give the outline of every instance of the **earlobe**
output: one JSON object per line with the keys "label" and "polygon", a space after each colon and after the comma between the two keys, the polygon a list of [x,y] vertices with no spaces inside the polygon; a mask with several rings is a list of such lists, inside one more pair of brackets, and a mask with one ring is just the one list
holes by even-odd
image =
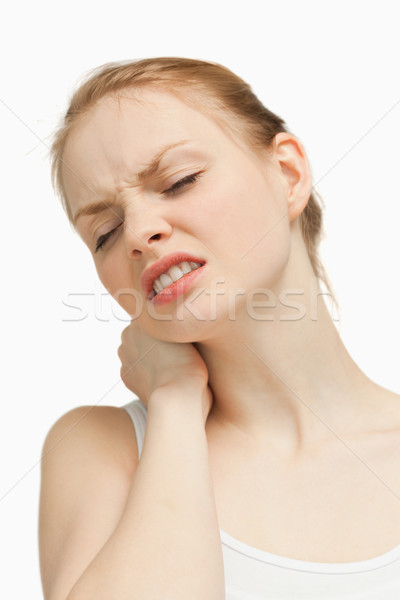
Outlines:
{"label": "earlobe", "polygon": [[281,132],[275,135],[274,142],[275,146],[274,151],[281,175],[284,179],[287,190],[287,201],[289,220],[292,221],[302,213],[308,202],[312,189],[312,179],[309,165],[305,151],[301,143],[296,137],[289,133],[285,132]]}

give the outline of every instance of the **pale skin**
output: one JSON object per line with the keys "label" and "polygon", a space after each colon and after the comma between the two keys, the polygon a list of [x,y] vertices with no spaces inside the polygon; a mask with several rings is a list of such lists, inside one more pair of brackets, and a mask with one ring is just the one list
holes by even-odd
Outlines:
{"label": "pale skin", "polygon": [[[364,560],[383,553],[400,543],[400,480],[397,457],[400,450],[400,396],[379,386],[364,374],[347,351],[321,297],[316,305],[315,279],[299,227],[299,217],[308,202],[313,182],[303,145],[290,133],[276,134],[272,150],[257,156],[251,153],[245,140],[220,128],[216,122],[166,92],[145,90],[138,104],[127,89],[122,99],[105,98],[75,125],[68,139],[63,158],[70,168],[64,170],[65,190],[74,214],[99,199],[116,202],[113,208],[96,215],[79,217],[76,229],[91,252],[101,282],[131,316],[137,313],[138,297],[142,296],[143,309],[123,333],[119,351],[123,381],[146,405],[160,388],[189,390],[194,380],[202,383],[202,393],[184,400],[201,405],[202,425],[205,430],[219,525],[227,533],[256,548],[288,557],[319,562],[346,562]],[[208,269],[181,300],[163,305],[150,315],[145,293],[138,282],[145,267],[177,249],[205,259]],[[118,443],[124,470],[135,471],[126,457],[134,451],[129,418],[121,408],[110,411],[121,429]],[[134,177],[163,147],[185,140],[184,144],[166,153],[157,172],[141,183]],[[181,178],[200,171],[202,175],[170,198],[160,194]],[[96,253],[96,239],[119,225],[125,222]],[[102,436],[107,436],[108,411],[97,410]],[[138,291],[136,298],[118,292],[129,287]],[[249,308],[249,296],[261,304]],[[268,290],[270,302],[260,292],[260,288]],[[290,308],[289,303],[301,303],[301,309]],[[184,300],[191,310],[181,309]],[[156,348],[142,356],[156,342]]]}

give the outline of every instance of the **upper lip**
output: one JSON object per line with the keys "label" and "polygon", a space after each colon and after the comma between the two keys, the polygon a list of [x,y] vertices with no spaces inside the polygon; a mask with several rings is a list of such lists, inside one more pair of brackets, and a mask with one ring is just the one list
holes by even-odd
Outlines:
{"label": "upper lip", "polygon": [[160,275],[166,271],[172,266],[185,261],[190,262],[194,262],[203,264],[205,263],[204,259],[197,258],[185,252],[176,251],[161,258],[144,270],[140,278],[140,283],[142,288],[148,296],[152,292],[154,280]]}

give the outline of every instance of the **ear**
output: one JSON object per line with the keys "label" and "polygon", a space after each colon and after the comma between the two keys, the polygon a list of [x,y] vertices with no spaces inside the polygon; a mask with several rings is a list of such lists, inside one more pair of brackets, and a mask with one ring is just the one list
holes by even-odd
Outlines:
{"label": "ear", "polygon": [[300,141],[290,133],[280,132],[274,136],[274,161],[276,161],[279,174],[283,179],[284,186],[287,192],[287,200],[289,220],[292,221],[301,214],[308,202],[312,189],[312,178],[310,169],[306,154]]}

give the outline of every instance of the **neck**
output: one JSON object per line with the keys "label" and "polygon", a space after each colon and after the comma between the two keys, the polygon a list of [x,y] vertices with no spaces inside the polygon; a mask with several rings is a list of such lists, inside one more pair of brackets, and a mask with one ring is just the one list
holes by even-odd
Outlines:
{"label": "neck", "polygon": [[366,412],[363,402],[373,382],[366,377],[347,352],[325,303],[320,296],[318,302],[318,310],[311,291],[301,297],[306,314],[293,319],[293,307],[282,311],[282,304],[273,312],[259,312],[259,316],[268,314],[268,320],[252,318],[247,309],[241,310],[233,321],[226,322],[217,329],[214,337],[194,344],[207,365],[214,403],[209,419],[210,425],[221,427],[229,435],[259,447],[267,445],[284,454],[296,454],[341,435],[365,426]]}

